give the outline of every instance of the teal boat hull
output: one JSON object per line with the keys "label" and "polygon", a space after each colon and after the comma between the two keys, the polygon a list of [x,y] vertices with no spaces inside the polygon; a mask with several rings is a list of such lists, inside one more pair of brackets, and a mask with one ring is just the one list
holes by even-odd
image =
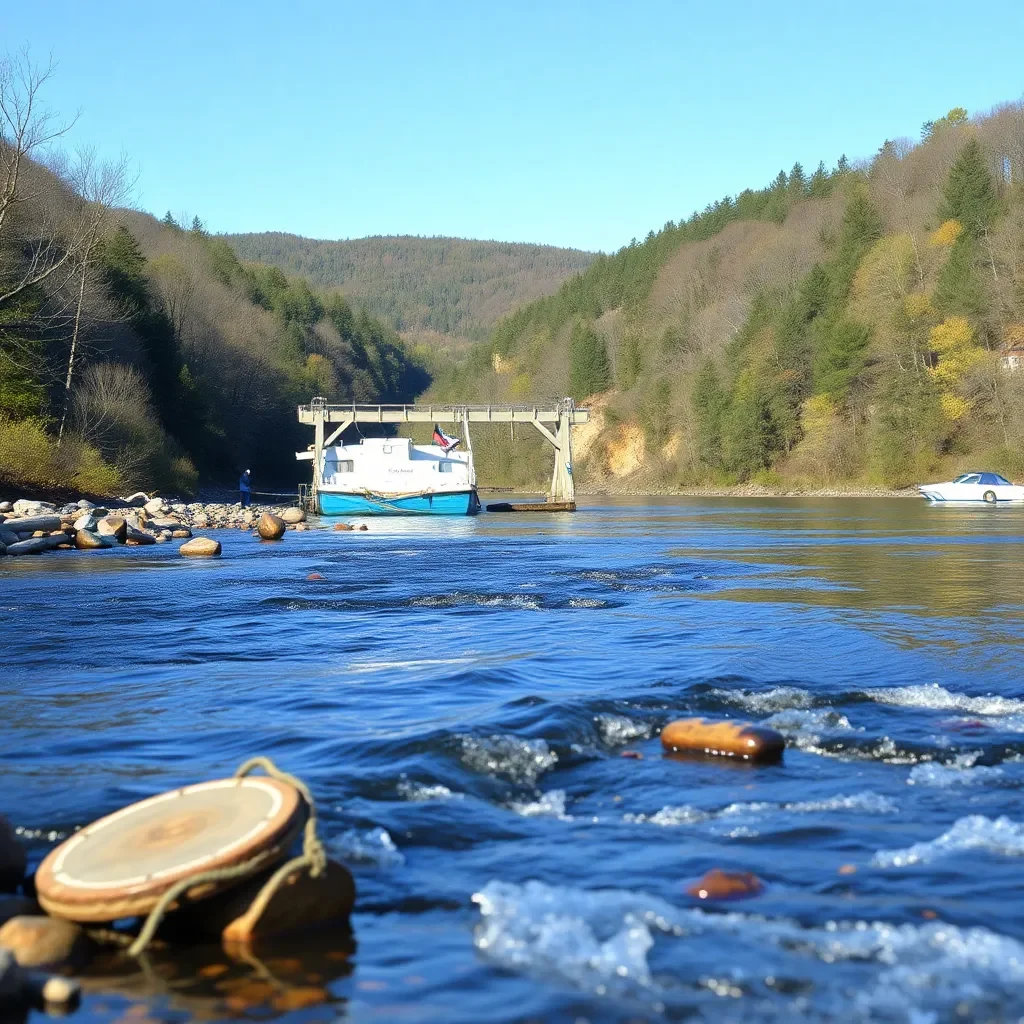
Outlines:
{"label": "teal boat hull", "polygon": [[475,490],[389,498],[321,491],[319,495],[320,514],[328,516],[399,515],[474,515],[480,510],[480,503]]}

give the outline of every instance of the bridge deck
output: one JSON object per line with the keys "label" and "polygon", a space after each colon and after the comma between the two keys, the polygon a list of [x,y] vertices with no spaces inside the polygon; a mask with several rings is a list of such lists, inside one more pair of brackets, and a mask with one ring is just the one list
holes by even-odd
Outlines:
{"label": "bridge deck", "polygon": [[313,425],[319,420],[325,423],[459,423],[467,416],[471,423],[495,422],[500,423],[558,423],[565,417],[572,426],[589,422],[590,415],[588,409],[576,408],[569,403],[530,406],[505,404],[487,405],[412,404],[400,405],[373,405],[311,404],[298,407],[299,423]]}

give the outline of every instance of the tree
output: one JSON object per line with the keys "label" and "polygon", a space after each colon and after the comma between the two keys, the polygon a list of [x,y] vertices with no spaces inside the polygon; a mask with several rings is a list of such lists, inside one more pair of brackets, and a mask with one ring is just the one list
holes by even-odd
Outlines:
{"label": "tree", "polygon": [[824,161],[820,161],[818,166],[810,178],[808,190],[811,196],[817,198],[823,198],[827,196],[831,193],[831,185],[826,167]]}
{"label": "tree", "polygon": [[26,232],[17,215],[27,205],[41,198],[48,183],[38,177],[33,180],[29,172],[33,157],[68,132],[75,121],[59,122],[54,113],[42,106],[41,92],[57,68],[52,60],[44,67],[33,63],[27,46],[13,56],[9,54],[0,60],[0,251],[18,245],[21,251],[19,260],[7,262],[0,270],[0,310],[8,309],[29,292],[55,275],[73,277],[74,262],[89,233],[88,225],[64,218],[58,209],[39,226],[41,230]]}
{"label": "tree", "polygon": [[788,178],[788,190],[794,197],[799,198],[803,197],[807,189],[807,182],[801,163],[795,162]]}
{"label": "tree", "polygon": [[940,208],[941,220],[958,220],[972,237],[979,238],[987,230],[998,211],[998,200],[994,183],[983,152],[977,139],[971,138],[962,148],[950,172],[943,190],[943,201]]}
{"label": "tree", "polygon": [[707,358],[703,363],[694,381],[691,399],[696,422],[696,447],[698,458],[708,466],[719,467],[722,463],[722,441],[723,419],[729,407],[729,397],[722,386],[718,372],[713,361]]}
{"label": "tree", "polygon": [[94,149],[86,148],[79,151],[78,160],[67,179],[82,207],[81,219],[84,223],[81,246],[75,257],[77,285],[68,351],[57,444],[61,443],[71,402],[73,377],[82,331],[85,308],[87,280],[96,270],[101,260],[101,239],[111,210],[125,201],[130,191],[127,159],[123,154],[118,162],[99,163]]}
{"label": "tree", "polygon": [[591,323],[579,320],[573,326],[570,344],[570,362],[569,393],[578,401],[583,401],[589,396],[606,390],[610,381],[610,368],[604,340]]}

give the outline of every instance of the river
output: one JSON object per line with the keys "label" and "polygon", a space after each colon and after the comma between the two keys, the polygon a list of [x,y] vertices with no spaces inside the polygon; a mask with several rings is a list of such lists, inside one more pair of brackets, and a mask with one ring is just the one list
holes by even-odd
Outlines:
{"label": "river", "polygon": [[[186,561],[171,546],[0,560],[3,810],[29,845],[33,863],[78,826],[152,793],[229,773],[250,755],[265,754],[312,786],[329,852],[351,865],[359,891],[352,938],[292,939],[262,960],[230,964],[219,950],[190,952],[188,962],[158,954],[138,967],[93,967],[79,1022],[224,1020],[460,1022],[567,1021],[1011,1020],[1024,1015],[1024,510],[931,508],[912,500],[596,499],[574,515],[370,520],[368,533],[296,532],[275,546],[228,532],[221,560]],[[783,764],[763,767],[663,757],[657,733],[673,717],[696,714],[750,718],[780,729],[789,740]],[[749,900],[700,907],[685,888],[712,867],[755,872],[765,891]],[[330,1001],[293,1009],[286,999],[247,1011],[244,993],[268,984],[323,987]]]}

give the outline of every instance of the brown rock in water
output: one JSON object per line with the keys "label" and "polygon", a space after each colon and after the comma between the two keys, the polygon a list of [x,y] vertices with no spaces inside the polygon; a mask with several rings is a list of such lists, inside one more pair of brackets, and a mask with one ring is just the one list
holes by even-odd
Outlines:
{"label": "brown rock in water", "polygon": [[291,507],[281,511],[280,518],[287,524],[296,524],[305,522],[306,518],[306,514],[304,510],[297,507]]}
{"label": "brown rock in water", "polygon": [[190,529],[186,527],[181,527],[171,531],[170,535],[172,539],[185,539],[193,537]]}
{"label": "brown rock in water", "polygon": [[185,905],[168,917],[161,926],[160,936],[171,943],[195,943],[198,939],[219,939],[229,950],[288,933],[330,926],[346,927],[355,899],[355,884],[349,871],[339,863],[329,859],[325,873],[315,879],[310,877],[307,869],[295,870],[281,885],[260,913],[253,904],[265,884],[281,865],[268,869],[203,901]]}
{"label": "brown rock in water", "polygon": [[266,512],[261,515],[257,525],[257,530],[261,538],[267,540],[278,540],[284,535],[286,528],[286,524],[281,518],[268,512]]}
{"label": "brown rock in water", "polygon": [[0,892],[13,892],[23,880],[26,868],[26,854],[12,827],[4,816],[0,814]]}
{"label": "brown rock in water", "polygon": [[673,752],[733,757],[760,762],[779,761],[782,756],[785,744],[783,735],[774,730],[749,723],[698,718],[676,720],[668,724],[661,733],[661,742],[666,749]]}
{"label": "brown rock in water", "polygon": [[210,538],[202,537],[197,537],[182,544],[178,551],[181,555],[189,557],[214,557],[221,555],[222,547],[220,542]]}
{"label": "brown rock in water", "polygon": [[80,550],[106,549],[113,546],[116,542],[112,536],[108,535],[102,536],[87,530],[78,530],[75,535],[74,544],[75,548]]}
{"label": "brown rock in water", "polygon": [[336,523],[333,529],[336,531],[351,531],[355,528],[349,524],[345,523]]}
{"label": "brown rock in water", "polygon": [[156,539],[154,535],[128,524],[127,527],[127,539],[126,543],[131,543],[135,546],[139,546],[150,545],[156,543]]}
{"label": "brown rock in water", "polygon": [[306,578],[309,581],[322,581],[326,578],[318,572],[313,572],[308,574]]}
{"label": "brown rock in water", "polygon": [[97,527],[98,533],[102,535],[113,536],[120,542],[125,542],[128,537],[128,525],[125,519],[120,516],[108,516],[99,520]]}
{"label": "brown rock in water", "polygon": [[357,528],[361,531],[366,531],[368,530],[368,526],[366,524],[362,524]]}
{"label": "brown rock in water", "polygon": [[729,872],[718,869],[713,869],[687,888],[688,894],[700,900],[720,900],[746,898],[758,895],[763,891],[764,885],[757,876],[749,872]]}
{"label": "brown rock in water", "polygon": [[0,929],[0,946],[9,950],[14,956],[17,963],[23,967],[53,966],[71,963],[79,964],[88,958],[90,943],[81,927],[68,921],[45,916],[18,916],[7,921]]}

